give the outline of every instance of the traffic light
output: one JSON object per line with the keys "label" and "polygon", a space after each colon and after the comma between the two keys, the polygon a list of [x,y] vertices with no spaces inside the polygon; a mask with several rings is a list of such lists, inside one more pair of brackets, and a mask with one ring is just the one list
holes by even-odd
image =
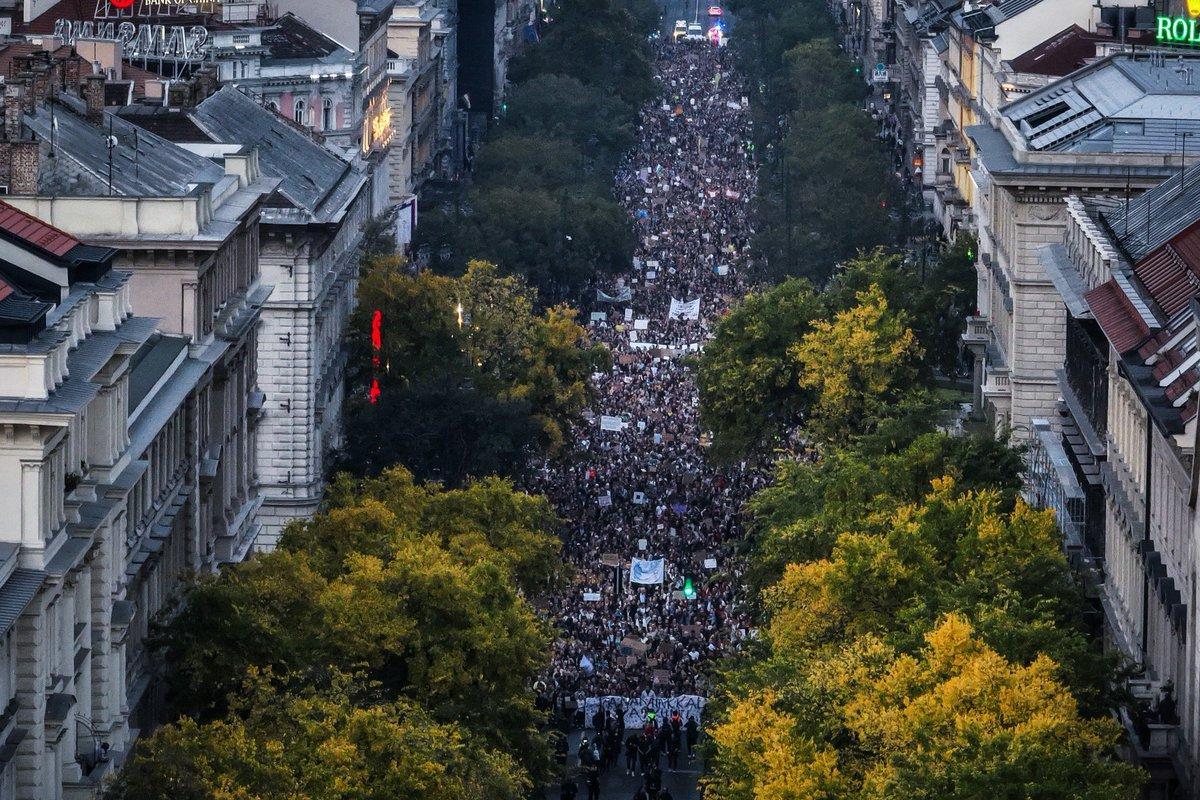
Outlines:
{"label": "traffic light", "polygon": [[861,65],[856,64],[854,67],[854,71],[855,75],[861,75],[862,71]]}
{"label": "traffic light", "polygon": [[690,577],[685,577],[684,585],[682,591],[683,597],[688,600],[696,599],[697,593],[692,580]]}

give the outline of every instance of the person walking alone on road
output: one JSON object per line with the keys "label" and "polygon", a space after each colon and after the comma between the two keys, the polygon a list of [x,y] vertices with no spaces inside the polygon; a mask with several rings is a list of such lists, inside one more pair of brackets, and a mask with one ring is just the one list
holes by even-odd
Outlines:
{"label": "person walking alone on road", "polygon": [[639,750],[638,734],[631,734],[625,742],[626,771],[629,776],[635,775],[638,766]]}

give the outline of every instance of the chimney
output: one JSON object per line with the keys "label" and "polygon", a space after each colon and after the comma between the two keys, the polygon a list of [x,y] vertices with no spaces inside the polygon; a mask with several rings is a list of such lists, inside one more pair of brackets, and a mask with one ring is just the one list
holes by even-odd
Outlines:
{"label": "chimney", "polygon": [[21,135],[23,113],[22,88],[19,84],[9,83],[6,87],[4,97],[4,129],[5,139],[11,142],[19,139]]}
{"label": "chimney", "polygon": [[39,141],[28,141],[10,142],[11,161],[9,189],[10,194],[19,195],[36,195],[38,188],[38,179],[40,164],[40,150]]}
{"label": "chimney", "polygon": [[86,118],[93,123],[101,121],[103,117],[106,77],[102,74],[91,74],[84,77],[83,90],[83,97],[86,107]]}
{"label": "chimney", "polygon": [[169,84],[167,88],[167,105],[172,108],[188,108],[193,106],[192,97],[193,87],[184,81],[176,81]]}

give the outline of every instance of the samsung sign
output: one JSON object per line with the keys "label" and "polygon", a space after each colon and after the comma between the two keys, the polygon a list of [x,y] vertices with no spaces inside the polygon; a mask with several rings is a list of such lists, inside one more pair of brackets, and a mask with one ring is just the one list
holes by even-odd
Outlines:
{"label": "samsung sign", "polygon": [[1174,45],[1200,46],[1200,19],[1181,16],[1157,16],[1157,44]]}

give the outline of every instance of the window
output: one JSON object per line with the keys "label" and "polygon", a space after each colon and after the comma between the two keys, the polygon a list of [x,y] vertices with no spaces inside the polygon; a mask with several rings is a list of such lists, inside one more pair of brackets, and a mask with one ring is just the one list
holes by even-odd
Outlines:
{"label": "window", "polygon": [[325,98],[322,102],[322,130],[332,130],[335,126],[334,104],[332,98]]}
{"label": "window", "polygon": [[279,113],[280,109],[279,103],[275,100],[271,100],[267,102],[267,107],[276,113]]}
{"label": "window", "polygon": [[295,100],[293,116],[295,122],[299,124],[305,124],[306,120],[306,103],[302,100]]}
{"label": "window", "polygon": [[1050,122],[1060,115],[1070,110],[1068,104],[1064,102],[1059,102],[1039,110],[1032,113],[1024,119],[1031,129],[1035,130]]}
{"label": "window", "polygon": [[949,174],[951,171],[950,165],[951,161],[950,153],[948,148],[943,148],[940,155],[939,172],[941,174]]}
{"label": "window", "polygon": [[1114,123],[1115,134],[1125,136],[1134,136],[1139,137],[1144,135],[1144,121],[1118,121]]}

